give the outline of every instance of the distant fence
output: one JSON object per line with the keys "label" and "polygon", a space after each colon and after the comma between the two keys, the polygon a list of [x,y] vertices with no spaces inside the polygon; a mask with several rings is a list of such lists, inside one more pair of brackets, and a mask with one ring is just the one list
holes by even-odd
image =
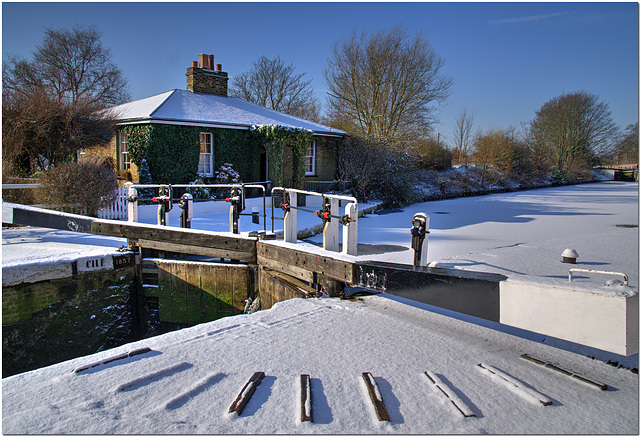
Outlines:
{"label": "distant fence", "polygon": [[108,206],[100,209],[96,212],[99,219],[127,219],[127,188],[122,187],[117,189],[116,197],[112,203]]}

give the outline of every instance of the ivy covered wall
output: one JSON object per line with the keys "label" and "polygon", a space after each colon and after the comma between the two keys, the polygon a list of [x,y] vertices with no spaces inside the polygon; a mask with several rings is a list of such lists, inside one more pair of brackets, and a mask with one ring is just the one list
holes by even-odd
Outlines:
{"label": "ivy covered wall", "polygon": [[158,124],[124,125],[123,130],[132,162],[139,168],[143,159],[147,160],[153,183],[184,184],[194,180],[197,173],[200,149],[200,133],[212,133],[214,145],[214,170],[218,169],[223,163],[232,163],[241,176],[242,180],[247,182],[258,181],[260,177],[260,159],[261,145],[249,131],[243,130],[223,129]]}
{"label": "ivy covered wall", "polygon": [[[255,126],[252,130],[252,135],[256,143],[263,144],[267,151],[269,166],[269,178],[273,182],[273,186],[280,186],[302,188],[305,174],[305,164],[306,152],[308,143],[312,136],[310,131],[273,125],[266,125],[262,126]],[[291,165],[292,169],[291,174],[291,180],[285,179],[284,165]],[[290,147],[291,151],[291,158],[290,162],[285,161],[285,147]]]}
{"label": "ivy covered wall", "polygon": [[[146,159],[153,184],[184,184],[196,179],[200,149],[200,133],[213,133],[214,156],[213,169],[217,171],[224,163],[231,163],[238,172],[243,182],[252,182],[263,181],[261,175],[261,153],[266,150],[269,172],[266,176],[273,182],[273,186],[282,186],[302,188],[305,175],[305,161],[308,142],[312,137],[312,132],[305,130],[272,125],[256,127],[249,130],[213,128],[156,124],[125,125],[122,130],[125,136],[131,160],[136,167],[140,168],[142,160]],[[335,158],[328,153],[326,157],[327,161],[318,175],[333,179],[335,175]],[[326,154],[324,138],[316,143],[323,146],[318,155]],[[327,164],[334,168],[324,168]]]}

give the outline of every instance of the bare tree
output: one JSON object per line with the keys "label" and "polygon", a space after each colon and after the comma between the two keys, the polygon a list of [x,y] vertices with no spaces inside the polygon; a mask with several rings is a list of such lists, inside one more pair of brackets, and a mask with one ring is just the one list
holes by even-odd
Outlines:
{"label": "bare tree", "polygon": [[467,164],[467,159],[471,151],[473,135],[473,130],[474,114],[466,108],[464,108],[455,120],[455,129],[453,133],[453,147],[457,155],[457,164]]}
{"label": "bare tree", "polygon": [[489,168],[495,168],[499,170],[504,174],[509,174],[512,170],[515,162],[516,150],[512,134],[501,129],[497,130],[491,129],[485,133],[479,132],[474,139],[474,149],[473,158],[476,164],[480,169],[482,177],[481,183],[484,187],[485,178]]}
{"label": "bare tree", "polygon": [[542,159],[546,159],[553,163],[553,168],[560,174],[566,174],[594,164],[599,154],[604,154],[610,151],[612,146],[618,137],[617,128],[613,121],[607,104],[599,101],[598,97],[585,91],[580,91],[556,97],[544,104],[537,112],[529,128],[530,142],[533,148],[534,155]]}
{"label": "bare tree", "polygon": [[77,26],[72,29],[46,29],[43,41],[36,49],[31,60],[11,56],[3,67],[3,88],[12,92],[33,95],[38,90],[44,89],[49,96],[55,97],[59,100],[74,103],[81,101],[96,105],[108,106],[126,102],[129,96],[126,90],[127,83],[118,67],[112,62],[110,50],[102,46],[101,35],[94,26],[88,27]]}
{"label": "bare tree", "polygon": [[37,168],[44,170],[51,166],[74,159],[78,150],[95,145],[103,144],[113,137],[115,121],[107,112],[102,111],[106,106],[123,102],[127,100],[126,83],[120,70],[113,64],[109,50],[102,46],[99,32],[93,27],[75,27],[71,30],[46,29],[43,41],[34,52],[32,61],[12,56],[3,66],[2,114],[3,168],[17,168],[18,172],[26,174]]}
{"label": "bare tree", "polygon": [[296,73],[293,63],[286,65],[279,56],[271,60],[265,56],[261,56],[254,62],[251,70],[240,74],[232,79],[230,90],[231,95],[260,105],[265,107],[310,120],[318,120],[320,116],[320,103],[313,95],[313,90],[310,85],[312,80],[304,80],[305,73]]}
{"label": "bare tree", "polygon": [[614,152],[615,152],[615,164],[638,164],[639,139],[638,132],[638,122],[627,126],[621,139],[616,145]]}
{"label": "bare tree", "polygon": [[448,96],[452,81],[441,74],[444,62],[421,33],[410,35],[399,26],[387,31],[378,31],[372,34],[352,32],[350,36],[336,43],[324,72],[329,89],[329,108],[331,119],[338,115],[350,121],[350,133],[369,139],[393,139],[426,134],[435,118],[433,104],[444,101]]}
{"label": "bare tree", "polygon": [[2,146],[3,165],[18,161],[23,168],[19,168],[19,172],[28,174],[35,166],[43,170],[74,157],[76,152],[83,148],[106,143],[114,134],[115,120],[104,111],[98,111],[100,106],[95,103],[85,102],[70,103],[51,96],[41,87],[28,93],[19,93],[3,92],[2,111]]}

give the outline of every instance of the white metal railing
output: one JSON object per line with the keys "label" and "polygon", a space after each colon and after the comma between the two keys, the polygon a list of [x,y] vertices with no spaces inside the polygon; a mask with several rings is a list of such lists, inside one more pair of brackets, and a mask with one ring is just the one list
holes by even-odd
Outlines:
{"label": "white metal railing", "polygon": [[[339,238],[340,224],[344,225],[343,238],[343,247],[342,252],[351,255],[357,255],[358,209],[358,203],[356,198],[348,196],[328,194],[323,194],[311,191],[279,187],[273,187],[272,196],[276,192],[282,192],[283,198],[282,208],[284,212],[284,237],[285,242],[297,243],[297,211],[315,213],[323,222],[323,249],[331,251],[339,252]],[[322,209],[314,212],[297,206],[297,194],[322,197]],[[347,201],[344,215],[339,216],[340,200]],[[272,231],[274,226],[273,200],[272,202]]]}
{"label": "white metal railing", "polygon": [[628,285],[629,282],[628,275],[624,273],[608,271],[604,271],[587,269],[583,269],[573,268],[574,269],[570,269],[568,275],[569,281],[573,281],[573,273],[576,272],[594,273],[598,274],[615,275],[622,276],[624,281],[624,285]]}
{"label": "white metal railing", "polygon": [[[153,197],[153,201],[158,203],[158,225],[168,225],[169,212],[172,208],[172,194],[174,188],[230,188],[230,197],[225,200],[230,203],[229,218],[231,233],[240,234],[239,219],[240,215],[250,215],[256,219],[263,216],[264,222],[264,233],[266,233],[266,189],[264,185],[256,183],[248,184],[244,183],[224,184],[184,184],[168,185],[152,184],[142,185],[142,184],[125,183],[127,208],[127,220],[133,222],[138,222],[138,190],[153,188],[158,188],[159,196]],[[249,214],[241,213],[245,208],[245,188],[256,188],[262,190],[263,206],[263,214],[256,211]],[[190,222],[193,216],[193,198],[191,194],[187,193],[181,197],[179,204],[181,210],[181,227],[190,227]],[[267,180],[266,184],[271,183]]]}

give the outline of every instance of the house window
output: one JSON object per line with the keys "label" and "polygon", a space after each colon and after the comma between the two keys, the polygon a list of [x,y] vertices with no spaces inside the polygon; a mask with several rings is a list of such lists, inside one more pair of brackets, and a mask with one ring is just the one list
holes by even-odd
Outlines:
{"label": "house window", "polygon": [[316,145],[315,141],[309,141],[306,156],[305,175],[315,175],[316,169]]}
{"label": "house window", "polygon": [[118,169],[123,170],[131,170],[131,163],[126,138],[124,132],[120,131],[118,135],[118,144],[119,150]]}
{"label": "house window", "polygon": [[210,133],[200,133],[200,154],[198,168],[198,175],[203,173],[208,176],[213,176],[213,135]]}

